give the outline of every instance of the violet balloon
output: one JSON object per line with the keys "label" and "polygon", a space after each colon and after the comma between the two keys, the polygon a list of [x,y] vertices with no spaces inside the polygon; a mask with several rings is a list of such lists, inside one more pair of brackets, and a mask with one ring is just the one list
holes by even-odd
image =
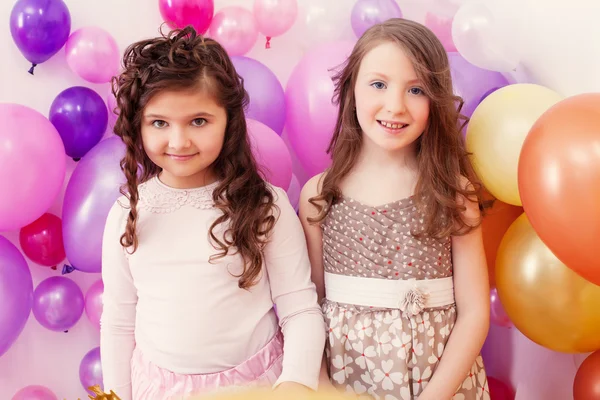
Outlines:
{"label": "violet balloon", "polygon": [[252,48],[256,41],[258,36],[258,28],[252,12],[242,7],[234,6],[222,8],[219,12],[215,14],[209,28],[209,36],[221,44],[230,56],[244,55]]}
{"label": "violet balloon", "polygon": [[80,364],[79,371],[79,377],[82,385],[87,391],[91,387],[98,385],[103,389],[103,379],[101,363],[100,347],[96,347],[88,352],[83,358]]}
{"label": "violet balloon", "polygon": [[60,137],[54,126],[40,113],[30,108],[16,104],[0,104],[0,231],[18,229],[33,222],[49,209],[62,187],[65,175],[66,163],[64,146]]}
{"label": "violet balloon", "polygon": [[120,194],[120,186],[124,184],[126,180],[119,166],[120,160],[125,156],[125,146],[119,137],[112,137],[102,141],[97,145],[79,162],[70,179],[66,190],[63,205],[63,238],[67,257],[73,266],[81,272],[101,272],[101,249],[103,232],[108,212]]}
{"label": "violet balloon", "polygon": [[84,297],[82,291],[76,283],[67,277],[59,276],[53,276],[42,281],[34,290],[33,313],[36,319],[41,325],[50,330],[59,332],[68,330],[76,324],[82,316],[84,308]]}
{"label": "violet balloon", "polygon": [[113,76],[117,75],[119,67],[120,58],[120,54],[118,46],[115,40],[108,32],[101,28],[97,27],[83,27],[72,33],[68,39],[65,47],[67,63],[72,71],[88,82],[95,83],[105,83],[110,81]]}
{"label": "violet balloon", "polygon": [[12,398],[12,400],[59,400],[56,396],[51,390],[46,387],[39,385],[31,385],[23,388],[18,391]]}
{"label": "violet balloon", "polygon": [[391,18],[401,18],[402,14],[401,10],[395,0],[358,0],[353,7],[351,14],[351,24],[354,32],[357,37],[361,37],[364,32],[373,25],[383,22]]}
{"label": "violet balloon", "polygon": [[207,31],[213,18],[214,10],[214,0],[159,0],[159,10],[164,21],[172,28],[183,28],[191,24],[199,34],[203,34]]}
{"label": "violet balloon", "polygon": [[32,68],[28,71],[32,74],[36,65],[45,62],[60,50],[66,42],[69,36],[71,28],[71,18],[67,5],[61,0],[18,0],[14,5],[10,17],[10,29],[13,40],[26,59],[32,63]]}
{"label": "violet balloon", "polygon": [[108,122],[108,112],[107,107],[100,95],[90,88],[80,86],[76,86],[67,89],[58,94],[50,107],[49,118],[58,131],[63,141],[67,155],[77,160],[82,157],[101,140],[107,128]]}
{"label": "violet balloon", "polygon": [[258,163],[261,171],[268,182],[285,190],[289,188],[292,176],[292,160],[286,145],[283,141],[274,131],[264,124],[251,119],[247,119],[248,132],[254,156]]}
{"label": "violet balloon", "polygon": [[0,356],[2,356],[12,345],[22,331],[28,319],[33,303],[33,285],[31,273],[24,257],[14,245],[4,237],[0,235]]}
{"label": "violet balloon", "polygon": [[286,107],[285,94],[282,86],[275,74],[266,66],[260,62],[254,59],[242,56],[233,56],[232,61],[238,74],[244,79],[244,86],[249,95],[250,102],[246,113],[246,117],[256,120],[265,124],[281,136],[285,122]]}
{"label": "violet balloon", "polygon": [[100,320],[102,312],[103,306],[102,298],[104,287],[102,279],[97,281],[91,285],[86,294],[85,299],[85,311],[88,318],[94,327],[100,330]]}

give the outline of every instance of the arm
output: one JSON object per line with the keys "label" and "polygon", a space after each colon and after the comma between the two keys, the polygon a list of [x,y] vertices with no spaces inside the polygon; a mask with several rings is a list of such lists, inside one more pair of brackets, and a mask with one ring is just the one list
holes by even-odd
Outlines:
{"label": "arm", "polygon": [[108,392],[112,390],[123,400],[128,400],[132,399],[131,376],[131,369],[130,365],[135,344],[134,332],[136,312],[137,294],[129,268],[125,252],[120,243],[120,237],[124,228],[128,210],[124,208],[117,202],[111,209],[108,215],[103,237],[102,252],[102,279],[104,284],[103,301],[103,310],[101,318],[101,359],[104,391]]}
{"label": "arm", "polygon": [[[489,326],[489,285],[486,260],[480,226],[464,236],[452,236],[452,251],[454,275],[454,286],[457,311],[457,319],[449,338],[438,367],[418,400],[447,400],[451,399],[468,374],[485,341]],[[477,202],[461,199],[467,209],[463,213],[463,217],[466,222],[479,220],[480,214]]]}
{"label": "arm", "polygon": [[275,193],[276,199],[275,203],[280,210],[276,213],[277,219],[264,253],[273,301],[276,305],[284,338],[283,372],[274,386],[287,382],[293,382],[316,390],[318,385],[318,377],[325,339],[325,330],[322,312],[318,305],[315,287],[310,278],[310,266],[304,237],[299,220],[284,191],[276,188]]}

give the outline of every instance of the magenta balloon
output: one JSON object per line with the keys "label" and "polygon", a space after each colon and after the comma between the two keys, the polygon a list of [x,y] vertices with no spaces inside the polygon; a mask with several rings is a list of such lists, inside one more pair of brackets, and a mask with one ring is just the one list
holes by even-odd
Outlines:
{"label": "magenta balloon", "polygon": [[0,104],[0,231],[18,229],[33,222],[44,214],[51,206],[62,187],[65,175],[66,165],[65,149],[59,134],[50,121],[37,111],[20,104]]}
{"label": "magenta balloon", "polygon": [[488,383],[490,395],[491,400],[515,400],[515,394],[513,390],[510,386],[503,382],[497,379],[492,377],[488,377]]}
{"label": "magenta balloon", "polygon": [[33,285],[31,273],[24,257],[14,245],[4,237],[0,235],[0,357],[9,349],[20,334],[26,323],[32,307],[33,301]]}
{"label": "magenta balloon", "polygon": [[281,138],[274,131],[264,124],[260,122],[247,118],[248,131],[253,151],[253,154],[261,170],[265,175],[267,181],[274,185],[287,190],[290,184],[292,176],[292,160],[286,145]]}
{"label": "magenta balloon", "polygon": [[213,18],[214,10],[214,0],[159,0],[159,10],[164,21],[172,28],[183,28],[191,24],[199,34],[203,34],[207,31]]}
{"label": "magenta balloon", "polygon": [[81,272],[101,272],[101,249],[103,232],[108,212],[120,194],[120,186],[124,184],[126,180],[120,168],[119,164],[125,153],[125,146],[119,137],[111,137],[100,142],[86,154],[78,164],[69,181],[65,194],[63,206],[63,240],[67,257],[71,264]]}
{"label": "magenta balloon", "polygon": [[103,379],[100,354],[100,347],[96,347],[88,352],[83,358],[80,364],[79,373],[80,381],[84,389],[88,390],[90,387],[98,385],[103,389]]}
{"label": "magenta balloon", "polygon": [[67,330],[74,326],[82,316],[84,308],[84,297],[82,292],[78,285],[71,279],[61,276],[53,276],[42,281],[36,288],[34,292],[33,313],[36,319],[41,325],[50,330],[59,332]]}
{"label": "magenta balloon", "polygon": [[23,388],[18,391],[12,398],[12,400],[58,400],[55,394],[49,389],[43,386],[39,385],[31,385]]}
{"label": "magenta balloon", "polygon": [[340,66],[351,52],[355,43],[342,41],[324,44],[308,51],[294,69],[288,81],[285,93],[286,97],[286,127],[290,143],[298,158],[308,174],[315,175],[321,172],[330,165],[330,157],[326,153],[335,125],[338,110],[332,101],[334,89],[332,78],[335,71],[330,71]]}
{"label": "magenta balloon", "polygon": [[102,279],[97,281],[91,285],[86,294],[85,299],[85,311],[88,318],[94,327],[100,330],[100,320],[102,312],[103,306],[102,297],[104,288]]}

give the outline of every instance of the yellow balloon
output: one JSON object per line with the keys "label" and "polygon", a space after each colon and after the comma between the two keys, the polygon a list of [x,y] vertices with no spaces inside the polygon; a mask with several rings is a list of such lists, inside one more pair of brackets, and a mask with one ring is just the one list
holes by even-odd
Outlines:
{"label": "yellow balloon", "polygon": [[499,248],[496,263],[496,285],[500,299],[508,315],[517,329],[534,342],[552,350],[570,353],[595,351],[600,348],[600,287],[584,279],[560,262],[541,240],[532,227],[525,213],[513,223],[504,236]]}
{"label": "yellow balloon", "polygon": [[517,176],[519,155],[524,141],[530,129],[538,118],[549,108],[563,98],[559,94],[545,87],[533,84],[513,84],[502,88],[492,93],[481,102],[472,115],[467,128],[466,139],[467,150],[472,153],[472,160],[475,171],[488,191],[497,198],[506,203],[518,206],[522,205],[518,190]]}

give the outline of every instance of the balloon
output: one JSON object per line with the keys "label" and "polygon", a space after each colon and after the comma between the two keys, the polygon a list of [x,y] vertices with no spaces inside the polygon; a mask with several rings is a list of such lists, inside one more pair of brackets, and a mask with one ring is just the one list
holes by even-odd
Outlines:
{"label": "balloon", "polygon": [[49,118],[61,136],[67,155],[77,160],[83,156],[100,141],[106,130],[108,122],[108,114],[107,107],[102,98],[94,91],[86,87],[76,86],[62,91],[55,99],[50,107]]}
{"label": "balloon", "polygon": [[18,229],[33,222],[45,213],[52,204],[61,189],[65,175],[66,163],[64,146],[58,133],[54,127],[43,115],[32,109],[21,105],[4,103],[0,107],[0,231]]}
{"label": "balloon", "polygon": [[470,0],[428,0],[429,8],[431,12],[442,17],[447,18],[453,18],[456,13],[461,5],[469,1]]}
{"label": "balloon", "polygon": [[298,211],[299,202],[301,190],[302,189],[298,180],[295,174],[292,174],[291,182],[287,191],[288,199],[289,197],[290,202],[296,211],[297,213]]}
{"label": "balloon", "polygon": [[33,313],[36,319],[41,325],[50,330],[59,332],[68,330],[78,322],[84,310],[84,299],[82,291],[76,283],[70,279],[62,276],[53,276],[42,281],[36,288],[34,292]]}
{"label": "balloon", "polygon": [[55,266],[66,258],[63,242],[62,229],[62,222],[60,218],[53,214],[45,213],[34,222],[22,228],[19,233],[19,239],[21,247],[26,256],[33,261],[38,264],[46,266]]}
{"label": "balloon", "polygon": [[490,395],[490,400],[515,400],[515,394],[513,390],[510,386],[499,380],[495,378],[487,376]]}
{"label": "balloon", "polygon": [[254,0],[253,11],[258,30],[267,37],[267,48],[271,37],[279,36],[289,30],[296,20],[298,12],[298,7],[297,0]]}
{"label": "balloon", "polygon": [[31,385],[23,388],[18,391],[12,398],[12,400],[58,400],[55,394],[49,389],[43,386],[39,385]]}
{"label": "balloon", "polygon": [[267,126],[257,121],[251,119],[247,119],[248,132],[254,156],[261,170],[265,175],[268,182],[275,186],[280,187],[285,191],[289,187],[292,175],[292,161],[288,150],[282,139],[273,131]]}
{"label": "balloon", "polygon": [[232,61],[238,74],[244,79],[244,86],[249,95],[250,101],[246,114],[247,118],[254,119],[267,125],[278,134],[282,134],[285,121],[286,106],[284,91],[281,84],[276,76],[270,69],[260,62],[254,59],[242,56],[233,56]]}
{"label": "balloon", "polygon": [[491,307],[490,312],[490,321],[496,325],[504,327],[512,327],[512,324],[498,296],[497,288],[492,288],[490,292],[490,303]]}
{"label": "balloon", "polygon": [[554,104],[561,100],[561,95],[545,87],[532,84],[513,84],[497,90],[485,98],[474,112],[467,128],[466,141],[467,150],[473,154],[472,159],[475,170],[485,187],[493,196],[506,203],[514,205],[521,205],[517,180],[517,173],[519,156],[523,142],[529,130],[542,113]]}
{"label": "balloon", "polygon": [[101,272],[101,250],[104,227],[109,210],[120,195],[120,188],[126,181],[119,164],[125,153],[125,146],[119,137],[113,137],[102,141],[91,150],[79,163],[73,173],[66,189],[63,207],[63,237],[67,257],[73,266],[81,272]]}
{"label": "balloon", "polygon": [[100,347],[96,347],[88,352],[83,358],[80,364],[79,371],[79,375],[80,381],[84,389],[88,390],[88,388],[98,385],[103,390],[103,379],[100,354]]}
{"label": "balloon", "polygon": [[351,26],[351,16],[352,2],[346,1],[302,0],[299,4],[298,31],[296,35],[300,45],[307,51],[328,42],[332,42],[353,38],[353,32]]}
{"label": "balloon", "polygon": [[594,93],[575,96],[562,101],[551,108],[537,120],[524,143],[518,167],[518,179],[524,207],[534,228],[544,242],[565,265],[593,283],[600,285],[600,253],[597,239],[600,235],[600,185],[600,154],[598,150],[600,143],[600,94]]}
{"label": "balloon", "polygon": [[118,111],[117,106],[116,99],[110,90],[109,91],[106,98],[106,102],[108,113],[108,127],[112,133],[115,124],[118,117]]}
{"label": "balloon", "polygon": [[600,400],[600,352],[596,351],[587,357],[580,366],[575,376],[573,387],[573,396],[574,400]]}
{"label": "balloon", "polygon": [[600,287],[590,283],[562,264],[542,242],[532,227],[526,214],[522,214],[510,227],[501,243],[496,264],[496,286],[501,301],[510,319],[516,328],[533,342],[552,350],[569,353],[594,351],[600,348]]}
{"label": "balloon", "polygon": [[355,3],[351,13],[351,25],[356,37],[360,38],[367,29],[374,25],[385,21],[391,18],[401,18],[402,14],[401,10],[395,0],[359,0]]}
{"label": "balloon", "polygon": [[199,34],[204,34],[208,29],[213,18],[214,8],[214,0],[159,0],[159,10],[164,21],[173,29],[178,28],[182,29],[191,24]]}
{"label": "balloon", "polygon": [[85,27],[77,30],[71,34],[65,46],[67,63],[71,69],[75,73],[85,80],[92,83],[105,83],[110,81],[113,76],[117,75],[119,68],[120,54],[118,46],[114,38],[106,31],[98,27]]}
{"label": "balloon", "polygon": [[102,298],[104,287],[102,279],[97,281],[91,285],[86,294],[85,299],[85,311],[88,318],[92,324],[100,331],[100,318],[102,313],[103,305]]}
{"label": "balloon", "polygon": [[13,40],[26,59],[32,63],[32,67],[29,71],[32,75],[35,66],[46,61],[59,51],[67,41],[71,28],[71,18],[67,5],[61,0],[18,0],[14,5],[10,17],[10,29]]}
{"label": "balloon", "polygon": [[332,42],[316,47],[305,54],[301,61],[297,64],[288,81],[286,89],[286,120],[287,132],[290,143],[298,158],[308,174],[315,175],[321,172],[330,165],[331,159],[326,153],[335,125],[338,109],[332,102],[334,87],[332,77],[335,72],[330,71],[342,64],[350,54],[354,45],[352,42]]}
{"label": "balloon", "polygon": [[438,38],[444,47],[446,51],[451,52],[456,52],[456,48],[453,41],[452,36],[452,18],[441,16],[432,12],[428,12],[425,16],[425,26],[429,28]]}
{"label": "balloon", "polygon": [[31,273],[24,257],[12,243],[2,236],[0,236],[0,357],[9,349],[20,334],[24,327],[28,319],[32,307],[33,299],[33,285]]}
{"label": "balloon", "polygon": [[209,28],[209,36],[221,44],[230,56],[245,55],[254,45],[258,36],[258,29],[252,13],[248,10],[244,8],[236,6],[222,8],[219,12],[215,14]]}

